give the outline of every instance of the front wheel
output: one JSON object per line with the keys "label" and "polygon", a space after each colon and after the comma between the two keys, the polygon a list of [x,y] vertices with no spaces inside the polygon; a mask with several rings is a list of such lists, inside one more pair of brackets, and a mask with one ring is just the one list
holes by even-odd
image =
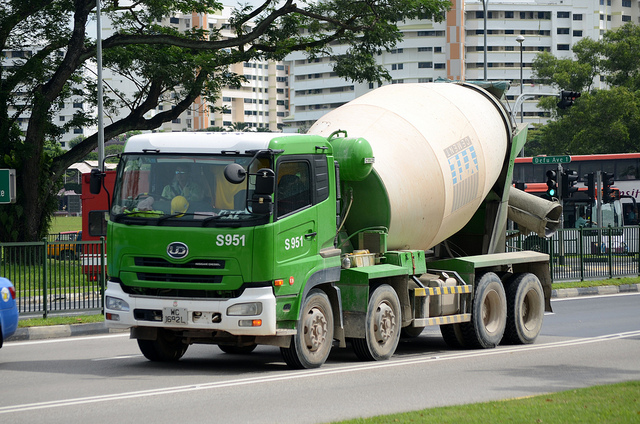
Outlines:
{"label": "front wheel", "polygon": [[507,319],[504,337],[505,342],[511,344],[530,344],[534,342],[538,335],[541,329],[544,316],[544,299],[543,290],[540,281],[534,274],[528,273],[523,273],[515,276],[507,286],[506,294],[507,300]]}
{"label": "front wheel", "polygon": [[230,354],[247,354],[251,353],[256,349],[257,345],[255,344],[248,345],[241,346],[235,345],[218,345],[219,349],[225,353]]}
{"label": "front wheel", "polygon": [[289,367],[296,369],[307,369],[320,367],[328,357],[332,346],[334,329],[333,314],[330,302],[326,294],[318,289],[313,289],[309,294],[302,307],[296,335],[292,336],[291,345],[287,348],[280,348],[283,358]]}
{"label": "front wheel", "polygon": [[159,329],[156,340],[144,340],[138,339],[137,342],[142,353],[148,360],[156,362],[169,362],[178,361],[185,353],[189,345],[183,343],[181,338],[175,335],[174,333]]}
{"label": "front wheel", "polygon": [[390,358],[394,353],[397,347],[399,341],[402,321],[401,320],[400,303],[397,294],[391,286],[384,284],[375,289],[370,298],[367,311],[365,325],[365,339],[356,338],[352,339],[353,347],[357,357],[361,360],[385,360]]}
{"label": "front wheel", "polygon": [[494,272],[487,272],[476,279],[475,293],[472,306],[472,311],[471,322],[460,324],[465,347],[474,348],[494,348],[499,344],[503,337],[505,331],[507,310],[505,290],[501,280]]}

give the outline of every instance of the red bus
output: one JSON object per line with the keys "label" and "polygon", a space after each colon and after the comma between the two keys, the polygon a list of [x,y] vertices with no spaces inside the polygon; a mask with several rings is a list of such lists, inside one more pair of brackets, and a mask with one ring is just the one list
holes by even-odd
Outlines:
{"label": "red bus", "polygon": [[[82,174],[82,193],[81,197],[82,207],[82,241],[99,241],[101,236],[106,234],[106,219],[109,209],[110,197],[113,193],[116,171],[110,170],[105,172],[105,176],[104,183],[107,190],[103,190],[97,195],[92,194],[89,187],[90,181],[90,173],[86,173]],[[81,261],[84,273],[91,280],[96,280],[102,275],[100,267],[101,259],[103,254],[100,250],[98,245],[89,244],[83,246]]]}
{"label": "red bus", "polygon": [[[614,186],[619,190],[621,202],[623,222],[618,225],[635,225],[639,223],[638,211],[634,209],[635,205],[640,197],[640,153],[624,153],[618,154],[571,155],[571,162],[562,164],[564,170],[576,170],[579,177],[576,187],[585,187],[585,175],[594,172],[600,171],[613,174],[615,181]],[[536,186],[535,183],[545,183],[547,170],[557,170],[557,164],[532,164],[532,157],[520,157],[515,160],[513,179],[513,183],[524,183],[531,187],[528,191],[538,192],[542,186]]]}

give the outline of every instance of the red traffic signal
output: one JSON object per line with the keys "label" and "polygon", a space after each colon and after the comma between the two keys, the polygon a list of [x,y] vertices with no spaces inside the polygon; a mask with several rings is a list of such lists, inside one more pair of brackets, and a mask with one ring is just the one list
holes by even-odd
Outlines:
{"label": "red traffic signal", "polygon": [[563,90],[560,94],[560,100],[557,104],[558,108],[563,109],[565,109],[573,105],[574,101],[579,97],[582,96],[580,92],[569,91],[565,91]]}

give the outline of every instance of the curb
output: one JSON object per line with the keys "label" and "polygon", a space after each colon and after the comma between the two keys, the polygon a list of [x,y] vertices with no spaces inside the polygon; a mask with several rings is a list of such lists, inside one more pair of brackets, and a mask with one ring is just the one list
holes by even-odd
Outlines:
{"label": "curb", "polygon": [[[106,328],[104,321],[97,323],[61,325],[20,328],[10,337],[5,340],[7,342],[15,341],[38,340],[79,336],[127,332],[129,330],[113,329]],[[632,285],[606,286],[580,288],[558,289],[552,290],[552,299],[570,298],[574,297],[598,295],[607,295],[623,293],[640,292],[640,284],[630,284]]]}
{"label": "curb", "polygon": [[60,325],[18,328],[14,334],[4,342],[34,340],[40,340],[57,338],[61,338],[101,334],[120,333],[128,330],[108,329],[103,321],[96,323],[64,325]]}
{"label": "curb", "polygon": [[573,288],[552,290],[552,298],[567,298],[583,296],[602,295],[607,295],[623,293],[640,292],[640,284],[629,284],[631,285],[607,286],[577,288]]}

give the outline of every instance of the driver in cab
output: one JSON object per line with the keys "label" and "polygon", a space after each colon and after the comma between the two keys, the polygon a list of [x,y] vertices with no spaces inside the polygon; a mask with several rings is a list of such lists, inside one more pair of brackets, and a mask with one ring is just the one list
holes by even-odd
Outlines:
{"label": "driver in cab", "polygon": [[175,170],[175,175],[171,183],[165,186],[162,192],[162,197],[169,199],[173,199],[177,196],[182,196],[190,202],[203,200],[204,194],[201,186],[195,182],[191,180],[191,177],[189,168],[183,165],[178,165]]}

